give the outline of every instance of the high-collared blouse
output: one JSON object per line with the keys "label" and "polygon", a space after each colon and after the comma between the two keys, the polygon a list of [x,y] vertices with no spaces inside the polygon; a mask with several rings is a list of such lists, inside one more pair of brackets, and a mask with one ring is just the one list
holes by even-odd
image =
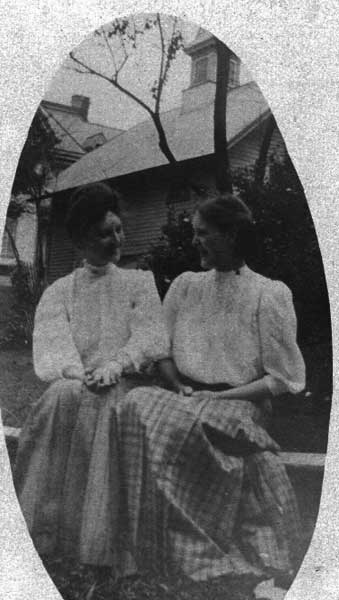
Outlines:
{"label": "high-collared blouse", "polygon": [[288,391],[294,393],[302,391],[305,385],[305,368],[303,359],[296,341],[296,318],[291,293],[288,287],[280,281],[274,281],[264,277],[244,266],[237,275],[235,271],[224,273],[213,270],[201,273],[185,272],[172,283],[164,302],[165,315],[172,346],[172,355],[179,372],[197,381],[208,383],[224,382],[236,387],[263,378],[272,393],[276,395]]}
{"label": "high-collared blouse", "polygon": [[129,362],[131,368],[137,371],[146,363],[168,356],[169,350],[169,342],[163,318],[161,305],[152,274],[141,270],[119,268],[112,264],[98,268],[87,265],[60,279],[47,288],[42,297],[36,312],[33,340],[33,355],[36,374],[43,380],[50,381],[60,378],[65,367],[87,368],[102,365],[105,361],[120,360],[124,365]]}

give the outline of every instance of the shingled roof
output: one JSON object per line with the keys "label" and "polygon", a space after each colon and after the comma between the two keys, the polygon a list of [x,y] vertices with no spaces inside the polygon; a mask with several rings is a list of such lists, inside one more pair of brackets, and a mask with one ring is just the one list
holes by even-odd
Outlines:
{"label": "shingled roof", "polygon": [[[157,132],[151,119],[146,120],[119,134],[99,148],[86,155],[60,174],[57,182],[56,191],[66,190],[84,184],[118,177],[165,165],[168,161],[159,149]],[[213,128],[213,120],[214,104],[213,99],[187,110],[181,106],[161,114],[163,125],[169,145],[178,162],[209,155],[214,153]],[[227,102],[227,134],[230,147],[238,141],[267,116],[269,108],[259,88],[253,81],[229,91]]]}
{"label": "shingled roof", "polygon": [[[89,104],[89,98],[80,96],[73,96],[71,105],[62,104],[45,100],[41,101],[41,107],[58,139],[55,149],[58,156],[63,157],[66,165],[74,162],[91,150],[111,139],[123,131],[119,129],[87,121],[87,115]],[[80,100],[79,105],[75,105],[74,98]],[[86,100],[87,102],[86,106],[82,106]]]}

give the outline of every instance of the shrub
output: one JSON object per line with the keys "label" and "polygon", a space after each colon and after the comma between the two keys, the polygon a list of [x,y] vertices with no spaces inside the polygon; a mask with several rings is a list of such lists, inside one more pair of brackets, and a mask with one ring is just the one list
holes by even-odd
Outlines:
{"label": "shrub", "polygon": [[11,318],[8,327],[8,332],[7,341],[12,341],[20,343],[31,343],[33,331],[35,311],[43,291],[43,285],[37,274],[36,266],[21,262],[16,266],[11,275],[12,289],[14,300]]}
{"label": "shrub", "polygon": [[155,278],[159,293],[161,298],[163,298],[171,282],[181,273],[187,271],[200,271],[200,265],[199,254],[192,244],[193,232],[190,216],[186,211],[179,213],[175,210],[173,206],[169,206],[167,216],[167,221],[162,230],[162,236],[150,249],[148,253],[142,258],[139,264],[140,268],[152,270]]}

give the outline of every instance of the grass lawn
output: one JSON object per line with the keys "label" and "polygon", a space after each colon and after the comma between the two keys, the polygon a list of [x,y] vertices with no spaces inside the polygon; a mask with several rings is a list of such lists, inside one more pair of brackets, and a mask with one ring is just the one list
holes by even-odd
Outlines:
{"label": "grass lawn", "polygon": [[0,350],[0,365],[1,381],[0,406],[4,425],[15,427],[21,427],[26,417],[33,402],[38,399],[47,386],[38,379],[34,373],[32,359],[32,353],[30,348],[19,348],[11,347]]}
{"label": "grass lawn", "polygon": [[45,562],[46,569],[64,600],[250,600],[246,588],[255,586],[253,579],[243,576],[236,579],[222,577],[206,582],[196,582],[180,577],[170,580],[148,573],[116,580],[109,576],[109,574],[101,573],[97,570],[67,562],[67,568],[63,559],[56,559]]}

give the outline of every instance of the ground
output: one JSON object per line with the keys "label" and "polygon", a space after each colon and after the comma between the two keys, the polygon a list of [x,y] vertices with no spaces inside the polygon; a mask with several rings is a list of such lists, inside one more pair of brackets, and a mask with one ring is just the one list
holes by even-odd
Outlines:
{"label": "ground", "polygon": [[1,349],[0,356],[1,387],[0,402],[3,424],[13,427],[21,427],[26,417],[33,402],[39,398],[46,386],[35,375],[33,369],[32,352],[30,348],[14,347]]}
{"label": "ground", "polygon": [[221,577],[212,581],[196,583],[189,580],[180,578],[170,581],[149,573],[138,576],[115,580],[107,576],[103,576],[95,570],[73,564],[65,571],[64,562],[56,560],[45,563],[45,567],[56,585],[64,600],[249,600],[248,592],[255,584],[252,579],[244,578],[231,580]]}

